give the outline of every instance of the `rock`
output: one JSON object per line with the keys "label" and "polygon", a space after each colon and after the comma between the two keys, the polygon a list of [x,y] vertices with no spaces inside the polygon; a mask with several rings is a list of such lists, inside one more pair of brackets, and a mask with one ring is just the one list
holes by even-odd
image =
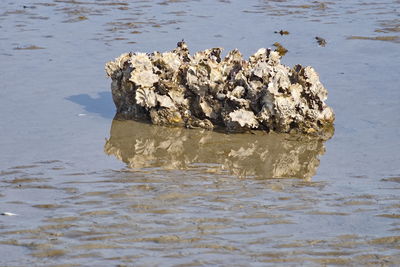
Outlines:
{"label": "rock", "polygon": [[317,36],[317,37],[314,38],[316,39],[318,44],[320,44],[318,45],[323,47],[326,46],[327,43],[325,39]]}
{"label": "rock", "polygon": [[119,117],[151,121],[155,124],[170,126],[181,126],[189,128],[224,129],[229,132],[241,132],[251,130],[259,130],[286,133],[298,133],[318,135],[328,139],[333,131],[334,112],[325,102],[327,98],[327,91],[322,84],[316,71],[311,67],[297,65],[292,68],[280,64],[280,53],[264,48],[260,49],[246,61],[238,50],[230,51],[225,58],[221,58],[222,48],[212,48],[190,55],[186,43],[178,42],[178,47],[170,52],[161,53],[155,52],[150,54],[140,53],[125,53],[105,65],[106,73],[112,80],[111,87],[113,98]]}

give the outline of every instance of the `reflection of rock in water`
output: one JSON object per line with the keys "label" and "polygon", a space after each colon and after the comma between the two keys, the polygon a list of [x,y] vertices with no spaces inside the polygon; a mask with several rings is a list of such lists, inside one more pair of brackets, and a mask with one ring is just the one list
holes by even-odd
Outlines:
{"label": "reflection of rock in water", "polygon": [[125,121],[113,120],[110,136],[105,145],[105,152],[109,155],[113,155],[124,162],[131,168],[146,168],[159,167],[167,169],[185,169],[197,164],[212,166],[216,165],[221,169],[242,177],[253,176],[259,178],[302,178],[309,179],[314,175],[319,164],[318,156],[325,152],[323,141],[309,137],[292,136],[284,134],[265,134],[261,133],[251,134],[237,134],[229,135],[216,132],[200,130],[189,130],[181,128],[172,128],[155,126],[133,121]]}

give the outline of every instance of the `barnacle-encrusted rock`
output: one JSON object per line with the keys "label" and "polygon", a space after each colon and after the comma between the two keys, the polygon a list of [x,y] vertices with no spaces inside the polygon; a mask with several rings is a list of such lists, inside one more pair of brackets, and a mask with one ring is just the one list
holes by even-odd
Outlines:
{"label": "barnacle-encrusted rock", "polygon": [[239,132],[249,130],[260,130],[287,133],[293,132],[320,135],[328,139],[332,134],[334,118],[333,110],[324,103],[327,98],[327,91],[319,80],[317,72],[311,67],[297,65],[292,68],[280,64],[280,56],[278,52],[263,48],[259,50],[246,61],[238,50],[230,51],[225,58],[221,58],[221,48],[212,48],[190,55],[185,42],[179,42],[177,48],[170,52],[161,53],[155,52],[150,54],[140,53],[126,53],[106,64],[106,72],[112,79],[111,89],[118,114],[130,119],[141,119],[150,120],[153,124],[180,126],[191,128],[199,127],[208,129],[223,128],[231,132]]}

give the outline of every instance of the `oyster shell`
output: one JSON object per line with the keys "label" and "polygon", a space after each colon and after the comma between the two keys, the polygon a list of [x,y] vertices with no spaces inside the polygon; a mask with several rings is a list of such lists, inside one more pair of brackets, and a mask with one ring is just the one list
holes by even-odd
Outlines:
{"label": "oyster shell", "polygon": [[150,59],[147,54],[143,53],[134,53],[131,57],[130,62],[132,66],[137,69],[148,70],[152,70],[153,66],[153,65]]}
{"label": "oyster shell", "polygon": [[231,124],[236,123],[234,124],[239,124],[240,128],[257,128],[259,124],[253,112],[246,110],[240,109],[232,112],[228,114],[228,120],[227,124],[232,128],[237,128],[237,125],[234,126]]}
{"label": "oyster shell", "polygon": [[149,108],[157,106],[156,105],[156,95],[154,92],[154,90],[147,88],[140,88],[136,90],[136,94],[135,99],[136,99],[136,103],[143,107]]}
{"label": "oyster shell", "polygon": [[125,65],[126,62],[128,62],[131,56],[130,53],[123,53],[113,61],[106,63],[105,68],[106,72],[109,77],[111,77],[117,72],[123,69]]}
{"label": "oyster shell", "polygon": [[131,76],[129,80],[139,87],[148,88],[152,87],[159,79],[157,75],[152,72],[154,71],[150,70],[148,70],[136,69],[132,71]]}

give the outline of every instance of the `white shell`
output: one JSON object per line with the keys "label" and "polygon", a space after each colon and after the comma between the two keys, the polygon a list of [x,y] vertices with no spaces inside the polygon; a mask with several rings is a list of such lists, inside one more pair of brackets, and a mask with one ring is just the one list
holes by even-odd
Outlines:
{"label": "white shell", "polygon": [[254,128],[258,127],[259,124],[253,112],[246,110],[240,109],[229,113],[229,115],[230,119],[235,122],[240,123],[238,124],[242,127],[247,127]]}
{"label": "white shell", "polygon": [[6,216],[16,216],[17,214],[9,212],[2,212],[1,215]]}
{"label": "white shell", "polygon": [[153,65],[149,57],[144,53],[136,53],[131,56],[130,62],[134,68],[138,68],[146,70],[151,70]]}
{"label": "white shell", "polygon": [[162,95],[156,94],[156,98],[158,103],[159,103],[160,106],[167,108],[175,108],[175,105],[171,99],[171,98],[165,95]]}
{"label": "white shell", "polygon": [[162,59],[165,65],[173,71],[178,71],[178,70],[181,65],[181,61],[178,55],[174,53],[170,52],[167,52],[162,54]]}
{"label": "white shell", "polygon": [[147,88],[139,88],[138,90],[137,88],[135,99],[136,99],[136,103],[144,107],[149,108],[156,106],[156,95],[153,89]]}
{"label": "white shell", "polygon": [[150,70],[146,70],[136,69],[132,71],[130,81],[131,81],[138,86],[144,87],[148,87],[146,88],[153,87],[154,83],[158,82],[159,78],[159,77]]}

